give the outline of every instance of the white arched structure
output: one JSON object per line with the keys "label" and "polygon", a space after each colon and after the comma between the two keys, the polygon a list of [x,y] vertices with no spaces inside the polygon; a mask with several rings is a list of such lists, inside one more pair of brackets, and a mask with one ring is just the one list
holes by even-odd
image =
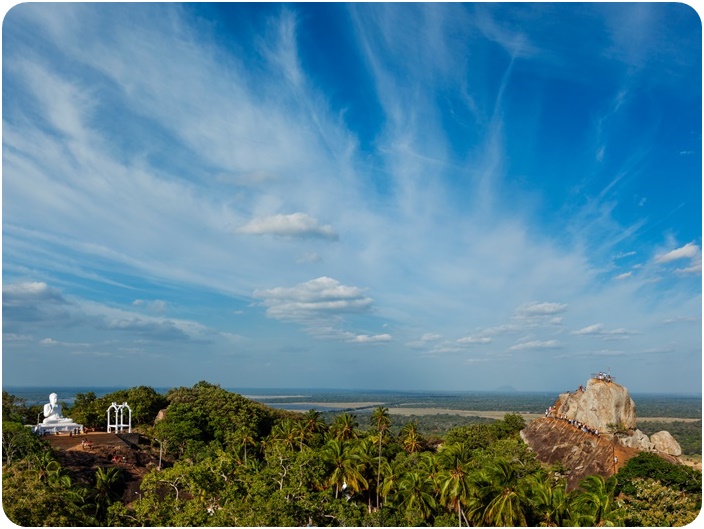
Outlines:
{"label": "white arched structure", "polygon": [[[107,431],[122,432],[126,430],[131,434],[131,409],[126,402],[118,405],[117,403],[113,402],[107,411]],[[128,409],[128,422],[125,424],[124,410]]]}

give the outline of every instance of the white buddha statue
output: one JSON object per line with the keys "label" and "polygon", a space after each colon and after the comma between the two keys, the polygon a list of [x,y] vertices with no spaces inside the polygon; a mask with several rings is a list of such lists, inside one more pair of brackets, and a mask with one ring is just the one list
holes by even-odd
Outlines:
{"label": "white buddha statue", "polygon": [[68,422],[72,422],[72,419],[64,418],[61,413],[61,406],[58,402],[58,397],[56,393],[51,393],[49,397],[50,402],[44,405],[44,413],[45,419],[43,420],[43,424],[55,423]]}
{"label": "white buddha statue", "polygon": [[57,434],[61,432],[76,432],[83,429],[82,425],[76,423],[70,418],[66,418],[62,416],[62,410],[61,406],[58,402],[58,397],[56,393],[49,394],[49,403],[45,404],[43,410],[44,418],[43,422],[34,427],[32,431],[40,435],[51,434]]}

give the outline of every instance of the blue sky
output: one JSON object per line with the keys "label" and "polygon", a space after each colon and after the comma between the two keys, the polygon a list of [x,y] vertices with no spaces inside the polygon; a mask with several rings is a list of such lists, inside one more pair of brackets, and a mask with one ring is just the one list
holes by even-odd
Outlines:
{"label": "blue sky", "polygon": [[3,385],[190,385],[202,379],[228,387],[294,387],[461,390],[489,390],[509,385],[521,390],[568,390],[584,382],[591,372],[608,369],[632,391],[700,393],[702,384],[701,259],[702,233],[701,23],[696,12],[684,4],[21,4],[6,13],[3,26],[3,164],[2,169]]}

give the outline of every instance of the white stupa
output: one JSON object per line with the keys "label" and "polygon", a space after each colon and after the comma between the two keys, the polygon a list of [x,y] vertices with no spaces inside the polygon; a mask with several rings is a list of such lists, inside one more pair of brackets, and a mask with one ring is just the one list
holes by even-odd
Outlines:
{"label": "white stupa", "polygon": [[38,424],[32,431],[41,435],[45,433],[69,432],[75,429],[83,429],[82,425],[75,423],[72,419],[63,417],[61,413],[61,406],[58,402],[58,397],[56,393],[51,393],[49,397],[49,403],[44,405],[44,418],[43,422]]}

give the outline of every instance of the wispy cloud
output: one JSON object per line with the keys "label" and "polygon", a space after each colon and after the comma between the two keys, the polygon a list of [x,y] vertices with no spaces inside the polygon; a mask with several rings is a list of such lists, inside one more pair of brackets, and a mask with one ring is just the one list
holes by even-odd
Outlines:
{"label": "wispy cloud", "polygon": [[[262,384],[285,380],[290,368],[281,342],[304,357],[312,372],[377,343],[378,361],[407,373],[409,383],[466,385],[465,357],[478,350],[487,357],[466,360],[477,373],[512,351],[554,349],[579,357],[572,346],[624,336],[623,353],[674,343],[673,350],[698,350],[702,338],[684,327],[656,325],[675,314],[700,315],[701,232],[694,219],[701,217],[700,204],[682,197],[678,184],[691,178],[692,138],[655,117],[678,116],[671,122],[698,124],[689,117],[698,77],[699,22],[678,31],[660,21],[687,19],[657,15],[679,9],[675,5],[602,7],[442,4],[354,4],[344,7],[338,32],[319,32],[313,24],[328,15],[307,16],[308,4],[261,10],[256,18],[236,4],[226,6],[249,30],[224,32],[204,8],[171,4],[49,4],[22,4],[8,13],[3,30],[3,265],[4,343],[17,352],[38,355],[85,342],[104,353],[124,347],[156,355],[158,350],[183,352],[183,363],[164,365],[163,376],[202,372],[211,353],[234,360],[245,341],[251,357],[261,354],[278,369],[262,372],[243,361],[232,374]],[[665,151],[682,165],[665,194],[655,184]],[[656,103],[642,96],[643,82],[665,90]],[[418,364],[409,349],[434,357],[432,372]],[[643,49],[615,30],[622,19],[630,20],[626,33],[643,41]],[[31,372],[18,353],[12,373]],[[596,313],[607,326],[588,325]],[[200,361],[186,352],[196,342]]]}
{"label": "wispy cloud", "polygon": [[315,237],[336,240],[340,237],[330,225],[321,225],[319,221],[303,213],[294,213],[289,215],[277,215],[255,218],[237,230],[241,233],[257,235],[273,235],[287,237]]}
{"label": "wispy cloud", "polygon": [[537,350],[544,349],[552,349],[561,347],[561,343],[556,340],[535,340],[533,341],[523,342],[510,347],[509,350],[514,351],[528,350],[537,349]]}
{"label": "wispy cloud", "polygon": [[[210,341],[218,332],[196,321],[147,315],[72,296],[67,298],[60,290],[43,283],[14,283],[3,285],[3,293],[4,325],[10,328],[21,328],[28,325],[52,326],[58,328],[65,327],[88,328],[94,331],[110,332],[114,331],[143,339],[159,341]],[[65,342],[49,338],[44,338],[41,345],[88,345],[87,343]]]}
{"label": "wispy cloud", "polygon": [[636,333],[623,328],[619,328],[611,330],[606,330],[603,325],[604,324],[594,324],[573,332],[572,335],[583,336],[596,336],[605,339],[625,339]]}

